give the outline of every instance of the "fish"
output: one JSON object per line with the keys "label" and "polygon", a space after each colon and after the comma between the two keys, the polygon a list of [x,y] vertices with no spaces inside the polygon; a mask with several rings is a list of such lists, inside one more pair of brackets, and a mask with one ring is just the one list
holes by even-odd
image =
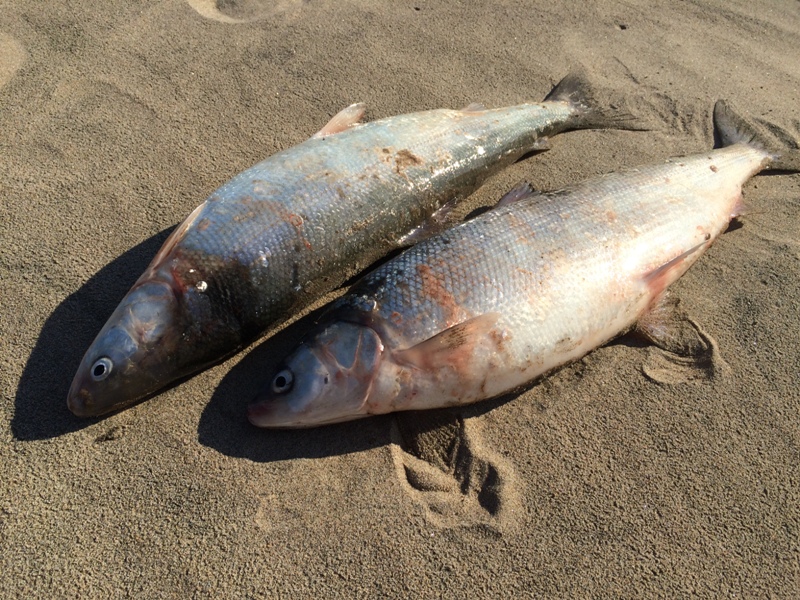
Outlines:
{"label": "fish", "polygon": [[513,391],[570,362],[637,326],[656,340],[664,321],[656,318],[667,303],[664,291],[690,268],[743,211],[742,184],[776,159],[752,134],[723,100],[714,107],[714,128],[721,141],[717,149],[589,179],[555,192],[537,192],[525,185],[513,189],[493,209],[418,244],[366,275],[324,312],[319,325],[282,363],[247,411],[251,424],[267,428],[299,428],[334,423],[385,413],[465,405]]}
{"label": "fish", "polygon": [[82,358],[68,394],[67,405],[76,416],[102,416],[153,396],[165,387],[223,360],[389,252],[441,229],[447,210],[479,187],[488,177],[529,153],[547,149],[549,138],[563,131],[587,128],[636,128],[629,115],[598,107],[584,75],[572,73],[556,85],[543,101],[490,110],[474,103],[462,110],[430,110],[361,123],[365,105],[356,103],[344,109],[309,140],[275,154],[231,179],[208,197],[171,234],[110,317]]}

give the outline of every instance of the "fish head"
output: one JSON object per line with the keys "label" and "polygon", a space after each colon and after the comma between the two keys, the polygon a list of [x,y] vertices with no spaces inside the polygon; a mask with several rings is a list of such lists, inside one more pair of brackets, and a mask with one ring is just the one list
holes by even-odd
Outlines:
{"label": "fish head", "polygon": [[308,341],[301,344],[284,362],[267,386],[248,408],[248,419],[256,426],[270,428],[290,428],[314,426],[345,421],[367,416],[365,405],[379,371],[383,352],[383,345],[378,334],[370,327],[348,322],[338,321],[323,328]]}
{"label": "fish head", "polygon": [[135,286],[124,298],[87,351],[78,369],[68,395],[68,407],[77,416],[99,416],[131,404],[155,391],[174,378],[175,356],[170,351],[176,344],[176,321],[179,317],[179,304],[171,285],[158,281],[146,281]]}

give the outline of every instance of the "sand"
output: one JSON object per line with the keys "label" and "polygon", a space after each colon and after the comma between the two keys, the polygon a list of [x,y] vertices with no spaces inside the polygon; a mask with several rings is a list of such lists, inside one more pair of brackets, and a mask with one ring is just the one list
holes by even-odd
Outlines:
{"label": "sand", "polygon": [[472,197],[464,210],[490,204],[522,177],[547,190],[593,175],[711,147],[712,103],[723,96],[788,146],[800,139],[800,15],[796,1],[707,0],[676,2],[543,2],[178,0],[48,3],[20,0],[5,3],[0,21],[0,305],[0,594],[3,598],[444,597],[795,597],[800,589],[800,334],[800,176],[762,176],[747,184],[744,226],[723,236],[674,288],[709,349],[705,356],[684,359],[623,337],[520,394],[466,408],[377,418],[302,432],[259,431],[247,424],[243,409],[279,357],[298,339],[300,324],[142,404],[102,420],[79,420],[66,411],[65,396],[77,365],[95,334],[174,226],[219,185],[244,168],[311,135],[344,105],[363,100],[371,118],[436,107],[500,106],[541,99],[561,76],[579,66],[654,126],[651,132],[588,131],[559,136],[551,151],[513,166]]}

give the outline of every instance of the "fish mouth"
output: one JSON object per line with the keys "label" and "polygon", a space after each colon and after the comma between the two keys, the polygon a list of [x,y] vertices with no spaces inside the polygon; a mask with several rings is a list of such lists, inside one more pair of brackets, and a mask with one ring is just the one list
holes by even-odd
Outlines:
{"label": "fish mouth", "polygon": [[247,407],[248,420],[254,426],[265,429],[286,430],[307,429],[336,424],[367,417],[369,414],[361,414],[341,415],[325,419],[316,418],[307,422],[303,420],[302,415],[294,415],[294,419],[287,419],[285,411],[279,409],[280,403],[272,399],[261,400],[257,399]]}
{"label": "fish mouth", "polygon": [[247,407],[247,418],[251,424],[257,427],[265,427],[269,426],[273,412],[270,400],[261,400],[257,399]]}
{"label": "fish mouth", "polygon": [[263,399],[257,398],[247,407],[247,416],[250,423],[255,426],[260,428],[277,429],[288,429],[305,428],[319,424],[305,424],[302,419],[302,415],[294,415],[294,419],[280,403],[281,402],[271,398]]}
{"label": "fish mouth", "polygon": [[347,413],[335,414],[325,417],[318,415],[309,416],[305,411],[295,412],[283,402],[267,394],[261,394],[247,406],[247,419],[253,425],[262,429],[287,430],[306,429],[335,424],[367,417],[370,414]]}
{"label": "fish mouth", "polygon": [[271,397],[267,394],[260,394],[247,408],[247,416],[250,423],[255,426],[260,428],[277,429],[288,429],[305,428],[316,425],[318,423],[305,424],[302,413],[295,413],[288,408],[285,403],[278,399]]}
{"label": "fish mouth", "polygon": [[90,392],[76,380],[72,385],[67,398],[67,407],[75,416],[83,418],[97,416]]}

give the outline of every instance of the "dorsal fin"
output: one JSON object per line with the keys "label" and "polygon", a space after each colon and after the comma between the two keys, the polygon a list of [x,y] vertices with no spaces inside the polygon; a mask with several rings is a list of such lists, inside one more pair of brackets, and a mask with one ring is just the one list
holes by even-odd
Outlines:
{"label": "dorsal fin", "polygon": [[501,198],[497,203],[496,207],[504,206],[515,203],[521,200],[542,194],[535,190],[529,182],[525,181],[521,181]]}
{"label": "dorsal fin", "polygon": [[364,103],[357,103],[349,106],[339,112],[318,132],[311,137],[316,138],[321,138],[336,134],[346,130],[358,124],[365,113],[366,107]]}
{"label": "dorsal fin", "polygon": [[461,109],[461,112],[479,112],[487,110],[486,106],[483,103],[473,102]]}

